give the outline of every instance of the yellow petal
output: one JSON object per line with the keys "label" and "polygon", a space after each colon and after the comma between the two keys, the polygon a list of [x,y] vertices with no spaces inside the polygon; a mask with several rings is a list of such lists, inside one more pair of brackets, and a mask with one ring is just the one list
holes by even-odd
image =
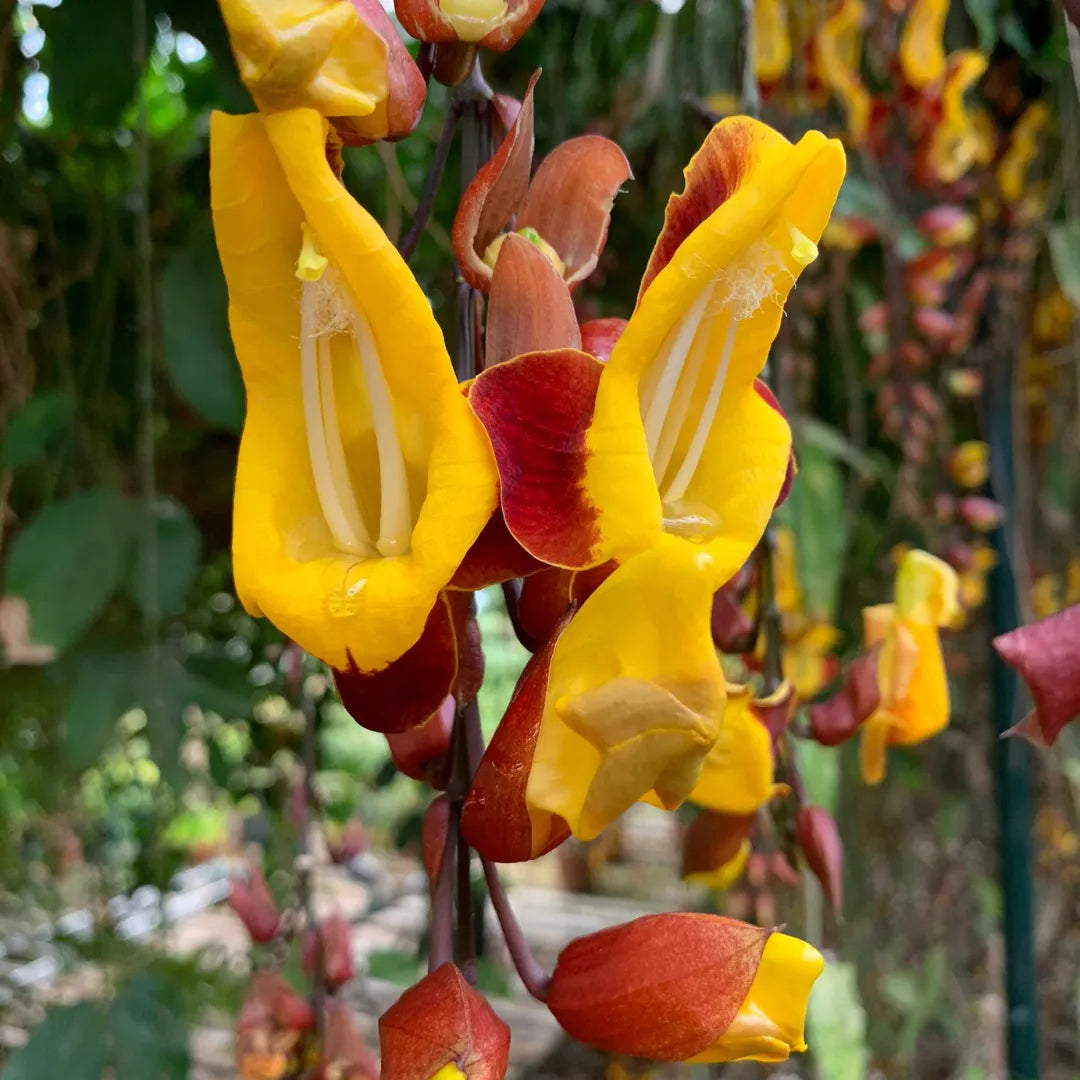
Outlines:
{"label": "yellow petal", "polygon": [[945,22],[951,0],[915,0],[906,21],[901,39],[899,54],[901,68],[909,84],[917,89],[923,89],[944,78],[946,67],[946,56],[944,48]]}
{"label": "yellow petal", "polygon": [[761,961],[748,995],[732,1024],[706,1051],[689,1060],[696,1063],[712,1063],[747,1059],[771,1062],[785,1061],[792,1053],[806,1050],[804,1030],[808,998],[814,983],[824,969],[824,959],[814,947],[796,938],[775,932],[767,941]]}
{"label": "yellow petal", "polygon": [[[266,116],[212,117],[212,210],[219,250],[229,287],[231,329],[247,392],[247,416],[238,460],[233,539],[235,580],[241,600],[252,614],[263,614],[308,651],[333,666],[377,671],[417,642],[433,604],[495,508],[496,476],[489,444],[458,389],[440,331],[423,292],[378,225],[349,195],[326,162],[327,123],[311,109]],[[365,559],[336,548],[322,512],[309,453],[301,383],[301,284],[294,273],[307,223],[343,284],[351,304],[369,326],[388,386],[408,478],[412,530],[408,555]],[[361,386],[343,383],[342,435],[351,481],[361,502],[379,495],[372,411]]]}
{"label": "yellow petal", "polygon": [[310,106],[327,117],[362,117],[370,115],[387,96],[387,46],[381,37],[362,19],[350,0],[221,0],[221,7],[241,76],[261,109],[268,112]]}
{"label": "yellow petal", "polygon": [[[795,147],[765,125],[739,116],[717,126],[737,155],[725,165],[735,174],[732,188],[709,216],[697,223],[647,285],[601,376],[587,442],[586,488],[590,501],[601,510],[599,526],[609,555],[641,550],[664,530],[691,540],[714,557],[725,578],[733,574],[749,555],[764,529],[787,471],[791,435],[785,420],[753,387],[779,326],[784,300],[803,267],[808,244],[817,244],[845,172],[841,145],[811,131]],[[687,171],[688,184],[714,165],[696,158]]]}
{"label": "yellow petal", "polygon": [[939,626],[951,625],[959,613],[958,578],[955,570],[942,560],[922,550],[912,549],[903,556],[896,576],[895,595],[896,612],[900,617]]}
{"label": "yellow petal", "polygon": [[554,652],[545,705],[526,794],[530,810],[543,822],[545,813],[563,817],[578,838],[591,839],[634,802],[659,784],[668,807],[675,807],[690,793],[702,764],[717,737],[723,717],[726,684],[711,639],[709,624],[714,569],[710,557],[669,536],[619,568],[591,595],[563,633]]}
{"label": "yellow petal", "polygon": [[724,890],[730,887],[743,873],[752,850],[752,841],[748,839],[743,841],[737,853],[726,862],[711,870],[685,874],[683,879],[690,884],[702,885],[715,890]]}
{"label": "yellow petal", "polygon": [[886,767],[886,753],[892,721],[890,714],[884,710],[879,710],[867,720],[861,728],[859,753],[861,774],[865,782],[870,785],[877,785],[884,779]]}
{"label": "yellow petal", "polygon": [[817,65],[822,82],[843,102],[847,116],[847,127],[851,142],[857,145],[865,139],[869,126],[871,110],[871,97],[861,79],[860,70],[862,55],[862,23],[864,12],[863,0],[844,0],[824,22],[816,37]]}
{"label": "yellow petal", "polygon": [[771,738],[766,728],[754,714],[751,707],[752,698],[749,688],[730,688],[722,724],[715,744],[705,760],[700,777],[689,798],[698,805],[726,814],[750,814],[768,802],[772,795],[773,765]]}
{"label": "yellow petal", "polygon": [[757,0],[754,9],[754,56],[755,74],[760,82],[770,85],[780,80],[790,67],[792,56],[792,51],[785,0]]}

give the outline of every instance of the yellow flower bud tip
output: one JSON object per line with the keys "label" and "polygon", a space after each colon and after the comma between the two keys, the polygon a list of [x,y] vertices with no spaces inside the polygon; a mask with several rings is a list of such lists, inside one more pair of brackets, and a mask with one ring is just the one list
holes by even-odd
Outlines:
{"label": "yellow flower bud tip", "polygon": [[[565,277],[567,268],[565,264],[556,251],[541,235],[535,228],[528,227],[517,230],[517,234],[525,239],[540,251],[552,265],[560,277]],[[485,264],[494,269],[497,260],[503,244],[508,234],[504,233],[496,237],[486,248],[483,257]]]}
{"label": "yellow flower bud tip", "polygon": [[296,275],[299,280],[309,282],[315,282],[321,279],[328,265],[328,259],[319,252],[314,232],[307,223],[303,222],[301,226],[302,232],[302,245],[296,268]]}
{"label": "yellow flower bud tip", "polygon": [[792,241],[791,256],[798,265],[805,268],[817,259],[819,252],[818,246],[795,226],[789,223],[787,227]]}
{"label": "yellow flower bud tip", "polygon": [[504,0],[440,0],[440,7],[444,16],[451,22],[460,41],[479,41],[490,31],[496,29],[507,13],[507,7]]}
{"label": "yellow flower bud tip", "polygon": [[459,1069],[455,1063],[451,1062],[439,1069],[429,1080],[467,1080],[466,1074]]}

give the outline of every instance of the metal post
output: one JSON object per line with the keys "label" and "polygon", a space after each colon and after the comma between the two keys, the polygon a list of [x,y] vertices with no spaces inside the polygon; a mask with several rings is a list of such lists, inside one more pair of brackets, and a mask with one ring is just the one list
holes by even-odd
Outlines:
{"label": "metal post", "polygon": [[[1039,1080],[1039,1056],[1036,981],[1033,933],[1034,901],[1033,897],[1030,776],[1029,772],[1030,748],[1023,739],[998,737],[995,750],[996,786],[999,815],[999,854],[1004,917],[1007,1043],[1010,1080]],[[1008,532],[1015,503],[1013,496],[1012,394],[1010,366],[1001,358],[990,384],[990,435],[993,494],[1006,510],[1005,524],[993,534],[998,561],[990,579],[990,612],[994,636],[1014,629],[1019,622],[1016,586]],[[999,735],[1017,722],[1018,683],[1016,673],[991,650],[993,705],[996,731]]]}

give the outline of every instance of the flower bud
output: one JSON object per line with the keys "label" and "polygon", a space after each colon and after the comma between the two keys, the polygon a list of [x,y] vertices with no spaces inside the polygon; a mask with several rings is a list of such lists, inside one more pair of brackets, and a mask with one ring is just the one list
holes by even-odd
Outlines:
{"label": "flower bud", "polygon": [[344,142],[361,143],[380,138],[398,138],[410,132],[418,120],[426,92],[424,80],[378,0],[221,0],[221,8],[241,77],[262,111],[275,112],[304,107],[313,109],[333,120]]}
{"label": "flower bud", "polygon": [[422,724],[397,734],[388,734],[386,737],[395,766],[405,775],[422,782],[431,780],[429,768],[444,759],[450,745],[456,708],[455,698],[449,694],[438,710]]}
{"label": "flower bud", "polygon": [[302,968],[309,979],[321,978],[328,988],[336,989],[351,980],[354,972],[351,948],[351,925],[342,915],[336,914],[328,917],[314,930],[309,930],[304,937],[302,953]]}
{"label": "flower bud", "polygon": [[991,532],[1000,525],[1004,517],[1004,509],[1000,504],[989,498],[969,494],[958,501],[958,512],[962,521],[977,532]]}
{"label": "flower bud", "polygon": [[239,878],[234,878],[231,883],[228,904],[240,918],[253,941],[262,944],[268,943],[276,937],[280,922],[280,913],[261,868],[253,864],[249,868],[248,878],[246,882]]}
{"label": "flower bud", "polygon": [[682,877],[690,883],[703,884],[716,889],[728,888],[741,874],[750,854],[750,837],[756,818],[756,814],[740,815],[724,814],[705,809],[695,818],[684,836]]}
{"label": "flower bud", "polygon": [[990,472],[989,447],[987,443],[975,439],[960,444],[954,448],[948,459],[947,467],[950,476],[958,486],[970,489],[981,487],[988,480]]}
{"label": "flower bud", "polygon": [[844,857],[843,846],[836,823],[829,812],[820,807],[802,806],[797,813],[795,827],[797,840],[809,868],[819,880],[835,914],[839,917],[842,910],[843,896],[843,867]]}
{"label": "flower bud", "polygon": [[270,971],[261,971],[254,976],[248,995],[239,1011],[236,1027],[235,1059],[238,1073],[245,1080],[260,1080],[264,1077],[282,1077],[299,1066],[299,1057],[304,1033],[315,1027],[315,1016],[309,1004],[293,990],[278,973]]}
{"label": "flower bud", "polygon": [[961,205],[942,204],[924,212],[917,221],[917,229],[932,243],[947,247],[968,243],[974,237],[977,227],[977,218]]}
{"label": "flower bud", "polygon": [[561,952],[549,987],[548,1006],[564,1029],[577,1039],[606,1052],[670,1061],[720,1062],[747,1058],[769,1061],[784,1061],[792,1050],[804,1050],[803,1025],[808,991],[824,966],[821,956],[810,945],[790,937],[719,916],[676,913],[645,917],[574,940]]}
{"label": "flower bud", "polygon": [[329,998],[325,1006],[326,1018],[322,1052],[316,1080],[378,1080],[379,1073],[378,1061],[355,1024],[349,1007],[339,999]]}
{"label": "flower bud", "polygon": [[545,0],[395,0],[396,13],[406,31],[418,40],[437,43],[463,42],[476,44],[498,52],[506,51],[515,44],[539,13]]}
{"label": "flower bud", "polygon": [[456,966],[447,962],[405,992],[379,1019],[379,1029],[382,1058],[382,1080],[484,1080],[503,1080],[508,1063],[510,1030],[480,994],[468,984]]}
{"label": "flower bud", "polygon": [[994,639],[993,646],[1003,660],[1018,671],[1029,689],[1035,704],[1035,711],[1008,732],[1042,746],[1053,745],[1063,727],[1080,715],[1080,605],[1076,605],[1032,625],[1019,628]]}

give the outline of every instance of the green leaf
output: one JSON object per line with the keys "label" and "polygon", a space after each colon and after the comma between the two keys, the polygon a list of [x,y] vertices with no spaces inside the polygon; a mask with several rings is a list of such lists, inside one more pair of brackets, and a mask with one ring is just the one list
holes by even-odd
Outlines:
{"label": "green leaf", "polygon": [[125,107],[135,96],[137,78],[133,60],[134,48],[132,9],[130,4],[96,3],[91,0],[73,0],[48,11],[39,8],[38,12],[51,52],[49,96],[51,112],[65,125],[77,130],[94,127],[108,129],[116,126]]}
{"label": "green leaf", "polygon": [[242,427],[244,413],[243,384],[230,342],[227,319],[227,290],[212,240],[208,234],[201,234],[188,247],[173,257],[165,267],[162,277],[163,328],[165,363],[177,390],[191,408],[205,421],[213,426],[236,432]]}
{"label": "green leaf", "polygon": [[795,419],[795,436],[799,447],[812,446],[832,458],[847,465],[866,479],[871,479],[877,476],[880,470],[880,464],[869,453],[858,447],[835,428],[819,420],[807,416]]}
{"label": "green leaf", "polygon": [[184,1080],[188,1076],[189,1058],[187,1043],[188,1029],[183,1013],[183,999],[176,984],[151,973],[134,974],[120,989],[112,1005],[110,1017],[114,1048],[114,1061],[117,1080]]}
{"label": "green leaf", "polygon": [[129,596],[145,615],[156,609],[158,614],[173,615],[183,611],[185,601],[199,571],[203,545],[201,533],[185,506],[173,499],[160,499],[156,507],[155,523],[156,533],[156,606],[153,602],[149,546],[144,535],[139,535],[125,584]]}
{"label": "green leaf", "polygon": [[132,536],[132,505],[117,491],[96,488],[48,505],[20,531],[10,549],[6,569],[6,592],[23,597],[28,604],[31,641],[52,645],[63,653],[81,637],[121,584],[127,564]]}
{"label": "green leaf", "polygon": [[0,445],[0,467],[15,468],[43,459],[55,449],[69,428],[75,409],[75,400],[67,390],[49,390],[36,394],[11,416],[6,425]]}
{"label": "green leaf", "polygon": [[104,1008],[97,1002],[83,1002],[50,1009],[45,1018],[31,1033],[29,1042],[6,1063],[3,1070],[3,1080],[54,1080],[60,1076],[65,1080],[100,1080],[104,1073],[108,1058],[108,1033]]}
{"label": "green leaf", "polygon": [[822,1080],[860,1080],[868,1074],[869,1053],[866,1034],[866,1015],[859,995],[855,966],[850,963],[829,963],[815,984],[809,1000],[807,1015],[808,1041],[812,1044],[817,1074]]}
{"label": "green leaf", "polygon": [[1048,231],[1048,239],[1051,258],[1059,285],[1074,307],[1080,308],[1080,219],[1049,226]]}
{"label": "green leaf", "polygon": [[140,703],[145,657],[142,652],[121,652],[98,649],[78,657],[69,697],[63,712],[65,726],[64,757],[75,771],[82,771],[94,765],[113,742],[119,717]]}
{"label": "green leaf", "polygon": [[964,0],[964,6],[969,17],[975,25],[978,38],[978,49],[988,55],[997,43],[997,24],[996,26],[998,0]]}
{"label": "green leaf", "polygon": [[790,524],[797,537],[798,574],[810,616],[830,621],[834,618],[844,565],[844,556],[847,545],[847,528],[845,523],[844,486],[841,469],[831,455],[811,441],[797,447],[799,471],[781,519]]}

